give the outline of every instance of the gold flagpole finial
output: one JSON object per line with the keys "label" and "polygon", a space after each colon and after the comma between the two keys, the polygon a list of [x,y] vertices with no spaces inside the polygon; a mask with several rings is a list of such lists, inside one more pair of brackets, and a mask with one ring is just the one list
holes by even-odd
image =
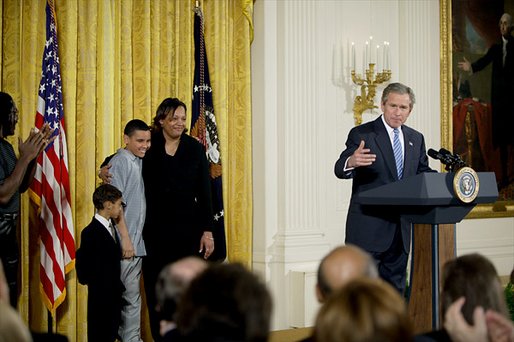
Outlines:
{"label": "gold flagpole finial", "polygon": [[197,0],[195,2],[195,7],[198,8],[199,6],[199,1]]}

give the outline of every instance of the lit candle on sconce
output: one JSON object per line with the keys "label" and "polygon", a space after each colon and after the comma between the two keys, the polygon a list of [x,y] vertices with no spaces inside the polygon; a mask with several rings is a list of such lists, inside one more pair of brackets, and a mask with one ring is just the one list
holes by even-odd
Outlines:
{"label": "lit candle on sconce", "polygon": [[366,71],[367,67],[367,66],[370,62],[370,55],[369,57],[370,52],[369,45],[369,41],[366,41],[365,44],[364,64],[364,68]]}
{"label": "lit candle on sconce", "polygon": [[340,48],[340,64],[341,68],[340,72],[339,76],[340,74],[341,82],[344,78],[344,62],[345,58],[344,53],[344,45],[343,41],[341,41]]}
{"label": "lit candle on sconce", "polygon": [[390,70],[390,52],[389,48],[390,44],[388,41],[385,41],[384,44],[384,60],[385,58],[384,65],[384,69],[386,70]]}
{"label": "lit candle on sconce", "polygon": [[353,41],[351,44],[351,69],[354,70],[355,70],[355,44]]}
{"label": "lit candle on sconce", "polygon": [[385,62],[385,57],[387,46],[386,48],[387,43],[384,39],[384,43],[382,51],[382,69],[384,70],[386,69]]}
{"label": "lit candle on sconce", "polygon": [[370,36],[369,39],[369,59],[368,63],[374,63],[373,48],[373,36]]}
{"label": "lit candle on sconce", "polygon": [[379,51],[380,47],[378,44],[376,47],[376,62],[375,60],[376,65],[376,69],[378,72],[379,68]]}

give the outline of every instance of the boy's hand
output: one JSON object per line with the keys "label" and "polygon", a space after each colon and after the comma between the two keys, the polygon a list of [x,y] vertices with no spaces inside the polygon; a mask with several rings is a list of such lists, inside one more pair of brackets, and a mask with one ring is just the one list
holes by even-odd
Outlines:
{"label": "boy's hand", "polygon": [[104,184],[110,184],[112,179],[112,175],[113,174],[109,173],[109,169],[110,169],[112,165],[110,164],[108,164],[106,165],[100,169],[98,175]]}
{"label": "boy's hand", "polygon": [[122,237],[121,240],[122,254],[122,258],[125,259],[129,259],[135,256],[135,253],[133,245],[129,237],[125,238]]}

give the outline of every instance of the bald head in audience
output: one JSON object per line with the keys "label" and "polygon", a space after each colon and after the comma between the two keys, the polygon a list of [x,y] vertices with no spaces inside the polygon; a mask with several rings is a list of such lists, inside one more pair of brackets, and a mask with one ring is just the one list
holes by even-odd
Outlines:
{"label": "bald head in audience", "polygon": [[338,246],[334,249],[321,260],[318,270],[316,290],[317,297],[319,302],[324,302],[328,296],[334,291],[342,287],[351,280],[362,277],[373,278],[378,278],[378,272],[374,261],[371,256],[359,247],[352,245]]}

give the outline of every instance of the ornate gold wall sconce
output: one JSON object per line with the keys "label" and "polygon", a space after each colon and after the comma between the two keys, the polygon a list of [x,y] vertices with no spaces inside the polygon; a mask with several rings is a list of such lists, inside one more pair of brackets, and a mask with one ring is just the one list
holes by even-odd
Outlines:
{"label": "ornate gold wall sconce", "polygon": [[[377,85],[381,84],[390,80],[391,76],[391,71],[389,68],[389,43],[384,41],[383,52],[382,71],[375,74],[375,66],[377,65],[374,61],[378,60],[379,50],[380,46],[377,45],[376,49],[376,53],[373,57],[373,49],[370,49],[370,42],[366,41],[365,53],[364,58],[365,64],[367,63],[369,67],[365,69],[364,77],[356,73],[355,68],[355,47],[353,42],[352,45],[352,64],[351,77],[354,84],[360,87],[360,94],[355,97],[353,106],[354,120],[356,126],[362,124],[362,114],[365,110],[379,108],[374,103]],[[370,37],[370,41],[372,41],[372,37]]]}

